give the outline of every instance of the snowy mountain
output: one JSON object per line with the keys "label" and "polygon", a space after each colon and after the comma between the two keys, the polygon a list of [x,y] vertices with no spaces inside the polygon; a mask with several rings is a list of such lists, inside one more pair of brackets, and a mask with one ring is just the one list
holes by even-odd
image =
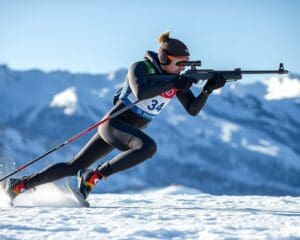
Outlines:
{"label": "snowy mountain", "polygon": [[[158,152],[152,159],[131,170],[113,176],[96,187],[99,192],[109,192],[167,186],[171,184],[179,184],[213,194],[256,194],[279,195],[300,195],[300,183],[300,77],[294,74],[287,77],[271,77],[260,83],[242,84],[238,82],[230,83],[210,97],[203,111],[196,117],[188,116],[175,98],[162,114],[145,130],[157,142]],[[44,72],[39,70],[18,71],[12,70],[5,65],[0,65],[0,170],[1,176],[17,166],[25,163],[98,121],[112,106],[112,96],[119,87],[126,75],[126,70],[120,70],[107,74],[76,74],[65,71]],[[70,160],[88,139],[91,134],[52,154],[23,172],[29,174],[44,167],[49,163]],[[196,85],[193,89],[196,95],[200,92],[200,88]],[[106,160],[119,152],[114,152],[101,161]]]}

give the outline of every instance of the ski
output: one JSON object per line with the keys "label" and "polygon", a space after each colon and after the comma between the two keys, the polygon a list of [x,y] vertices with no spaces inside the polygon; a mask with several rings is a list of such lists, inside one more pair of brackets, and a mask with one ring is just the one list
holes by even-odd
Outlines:
{"label": "ski", "polygon": [[90,205],[88,201],[82,197],[81,193],[78,192],[77,188],[74,189],[74,186],[68,182],[66,182],[66,183],[68,189],[72,194],[77,201],[80,205],[82,207],[89,207]]}

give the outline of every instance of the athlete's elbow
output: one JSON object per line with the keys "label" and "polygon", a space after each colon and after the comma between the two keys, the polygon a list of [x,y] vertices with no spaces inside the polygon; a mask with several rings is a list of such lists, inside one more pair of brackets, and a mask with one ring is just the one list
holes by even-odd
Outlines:
{"label": "athlete's elbow", "polygon": [[196,116],[200,113],[204,106],[204,104],[196,104],[198,105],[194,104],[191,104],[188,109],[189,114],[193,116]]}
{"label": "athlete's elbow", "polygon": [[193,111],[188,113],[192,116],[196,116],[200,113],[198,112]]}
{"label": "athlete's elbow", "polygon": [[191,116],[197,116],[201,110],[202,109],[189,109],[188,112]]}

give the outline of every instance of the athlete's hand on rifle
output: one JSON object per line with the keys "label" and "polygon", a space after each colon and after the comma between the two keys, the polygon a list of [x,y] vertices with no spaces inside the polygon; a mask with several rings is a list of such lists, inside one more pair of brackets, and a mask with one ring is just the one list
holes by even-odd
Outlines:
{"label": "athlete's hand on rifle", "polygon": [[174,83],[174,87],[179,90],[182,91],[186,91],[192,86],[193,82],[192,80],[183,76],[179,75],[178,78],[175,79]]}
{"label": "athlete's hand on rifle", "polygon": [[226,80],[223,76],[222,74],[216,73],[215,73],[213,77],[207,81],[207,82],[203,88],[203,89],[205,92],[210,93],[214,90],[220,88],[224,86],[226,82]]}

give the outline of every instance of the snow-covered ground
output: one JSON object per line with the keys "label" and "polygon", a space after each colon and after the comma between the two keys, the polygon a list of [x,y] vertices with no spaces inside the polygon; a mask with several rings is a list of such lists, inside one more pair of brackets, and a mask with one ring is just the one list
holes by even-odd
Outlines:
{"label": "snow-covered ground", "polygon": [[25,193],[17,199],[15,207],[8,207],[5,203],[1,193],[0,218],[0,239],[116,239],[250,239],[300,239],[300,197],[237,196],[219,196],[204,194],[196,190],[179,186],[173,186],[136,193],[118,194],[92,194],[90,198],[91,208],[78,208],[71,195],[64,193],[53,185],[49,184],[41,187],[33,193]]}

